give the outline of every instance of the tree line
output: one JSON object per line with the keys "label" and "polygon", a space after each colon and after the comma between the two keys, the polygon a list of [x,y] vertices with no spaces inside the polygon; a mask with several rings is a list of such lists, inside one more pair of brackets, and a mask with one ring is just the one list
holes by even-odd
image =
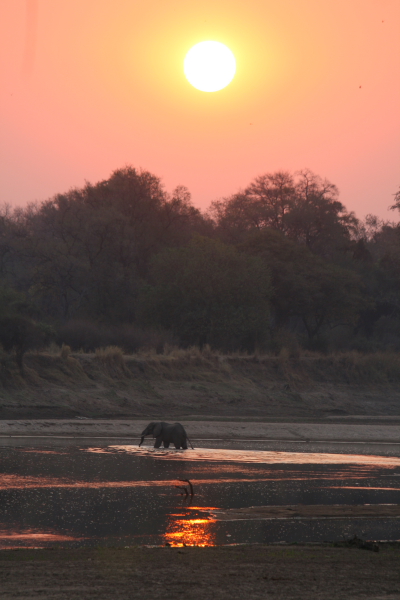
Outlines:
{"label": "tree line", "polygon": [[[400,348],[400,226],[370,215],[362,222],[341,204],[336,186],[307,170],[294,174],[287,172],[268,173],[254,179],[245,189],[212,203],[205,213],[193,206],[189,190],[181,185],[168,194],[158,177],[146,171],[126,167],[113,172],[109,179],[61,194],[42,202],[15,209],[3,205],[0,215],[0,341],[5,351],[16,350],[19,364],[26,349],[46,343],[50,339],[89,351],[100,345],[117,344],[131,352],[150,345],[161,351],[165,344],[210,346],[223,351],[278,351],[283,345],[324,351],[351,348],[365,351]],[[391,209],[400,210],[400,192],[396,192]]]}

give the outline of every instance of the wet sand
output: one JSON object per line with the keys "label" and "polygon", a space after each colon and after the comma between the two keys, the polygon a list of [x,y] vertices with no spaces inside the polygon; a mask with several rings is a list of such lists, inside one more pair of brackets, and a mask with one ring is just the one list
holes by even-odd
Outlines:
{"label": "wet sand", "polygon": [[400,506],[395,504],[391,505],[385,505],[378,504],[374,505],[306,505],[274,506],[262,506],[234,509],[211,511],[212,516],[219,520],[227,521],[238,520],[256,520],[287,519],[300,518],[304,519],[347,518],[400,518]]}
{"label": "wet sand", "polygon": [[[222,421],[186,420],[181,421],[192,441],[207,440],[232,441],[236,440],[294,442],[331,442],[400,444],[400,420],[396,417],[389,417],[383,422],[376,423],[376,419],[364,418],[364,422],[333,422],[315,423],[293,422],[257,422],[226,420]],[[51,419],[0,420],[0,438],[11,436],[53,436],[129,438],[136,441],[140,439],[140,432],[148,425],[149,420],[120,420],[78,419],[61,420]]]}

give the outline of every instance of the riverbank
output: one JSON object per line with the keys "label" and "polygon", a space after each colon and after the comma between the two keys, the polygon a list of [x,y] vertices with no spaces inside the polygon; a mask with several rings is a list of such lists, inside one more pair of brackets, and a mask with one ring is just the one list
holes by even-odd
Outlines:
{"label": "riverbank", "polygon": [[332,417],[376,417],[378,421],[383,417],[400,415],[400,356],[394,353],[363,355],[355,353],[327,356],[303,356],[298,358],[265,356],[248,356],[205,354],[196,349],[177,351],[166,355],[124,356],[120,353],[105,352],[97,355],[32,353],[26,355],[24,373],[20,374],[11,360],[0,368],[0,419],[65,419],[79,417],[110,419],[157,419],[189,420],[219,418],[226,420],[237,418],[257,420],[288,421],[296,420],[317,421]]}
{"label": "riverbank", "polygon": [[149,594],[155,599],[175,598],[188,595],[195,600],[243,599],[262,600],[270,596],[287,600],[354,599],[379,599],[394,600],[400,598],[400,576],[399,572],[400,548],[395,544],[379,544],[379,552],[349,547],[339,548],[326,544],[314,545],[291,545],[219,547],[141,548],[119,549],[115,548],[0,551],[0,598],[63,600],[85,600],[94,597],[98,600],[142,598]]}

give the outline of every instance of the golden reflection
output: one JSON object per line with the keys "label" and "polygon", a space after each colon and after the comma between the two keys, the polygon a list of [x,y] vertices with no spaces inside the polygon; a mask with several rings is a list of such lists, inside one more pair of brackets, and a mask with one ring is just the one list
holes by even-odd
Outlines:
{"label": "golden reflection", "polygon": [[219,508],[217,507],[211,507],[205,506],[201,507],[197,506],[187,506],[186,509],[189,510],[198,510],[203,511],[212,510],[216,510]]}
{"label": "golden reflection", "polygon": [[32,476],[17,475],[5,473],[0,473],[0,489],[18,489],[41,488],[85,488],[90,489],[113,488],[151,487],[170,487],[171,481],[94,481],[90,482],[84,481],[73,481],[63,478]]}
{"label": "golden reflection", "polygon": [[68,542],[84,540],[84,537],[78,537],[51,532],[46,532],[35,529],[15,530],[0,530],[0,549],[8,549],[15,546],[11,544],[19,544],[15,547],[20,547],[20,542],[24,542],[24,547],[27,548],[38,547],[38,543],[45,543]]}
{"label": "golden reflection", "polygon": [[165,544],[175,547],[180,546],[215,546],[216,534],[213,530],[216,519],[205,519],[198,518],[196,519],[186,519],[170,520],[168,524],[166,532],[164,536]]}
{"label": "golden reflection", "polygon": [[400,491],[400,488],[380,487],[370,486],[366,487],[358,486],[327,486],[321,489],[335,489],[348,490],[360,490],[391,491]]}
{"label": "golden reflection", "polygon": [[50,450],[46,450],[28,449],[17,449],[18,452],[28,453],[43,454],[49,454],[64,455],[68,453]]}
{"label": "golden reflection", "polygon": [[130,445],[113,445],[106,448],[89,448],[84,451],[97,453],[116,452],[139,454],[165,460],[200,461],[217,461],[268,464],[351,464],[373,465],[381,467],[400,466],[400,458],[372,455],[294,452],[237,450],[215,449],[204,448],[192,450],[179,450],[144,448],[140,448]]}
{"label": "golden reflection", "polygon": [[[5,473],[0,473],[0,490],[7,489],[52,488],[73,488],[77,489],[81,488],[90,489],[113,488],[156,487],[170,487],[172,481],[168,480],[153,480],[145,481],[141,480],[121,481],[73,481],[63,478],[32,476],[17,475]],[[282,475],[278,471],[274,476],[259,478],[229,478],[207,479],[193,479],[191,480],[194,485],[238,483],[285,481],[299,481],[324,480],[365,479],[369,477],[368,473],[361,475],[353,472],[347,473],[299,473],[286,473],[282,471]]]}

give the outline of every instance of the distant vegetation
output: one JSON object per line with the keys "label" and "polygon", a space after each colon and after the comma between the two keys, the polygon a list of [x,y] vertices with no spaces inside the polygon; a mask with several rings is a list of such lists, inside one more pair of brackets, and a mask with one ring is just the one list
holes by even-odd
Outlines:
{"label": "distant vegetation", "polygon": [[[4,205],[0,215],[0,341],[6,353],[15,352],[21,370],[23,354],[29,349],[42,346],[51,339],[74,350],[92,351],[103,346],[120,346],[126,353],[151,348],[162,354],[165,345],[210,347],[223,352],[285,352],[296,355],[302,348],[321,352],[357,350],[362,352],[400,350],[400,226],[370,215],[362,222],[339,202],[337,187],[307,170],[299,173],[278,172],[257,177],[248,187],[232,196],[213,202],[205,214],[192,205],[189,191],[181,185],[170,194],[164,190],[159,179],[151,173],[128,167],[115,171],[109,179],[61,194],[47,201],[12,210]],[[400,192],[396,192],[391,209],[400,209]]]}

